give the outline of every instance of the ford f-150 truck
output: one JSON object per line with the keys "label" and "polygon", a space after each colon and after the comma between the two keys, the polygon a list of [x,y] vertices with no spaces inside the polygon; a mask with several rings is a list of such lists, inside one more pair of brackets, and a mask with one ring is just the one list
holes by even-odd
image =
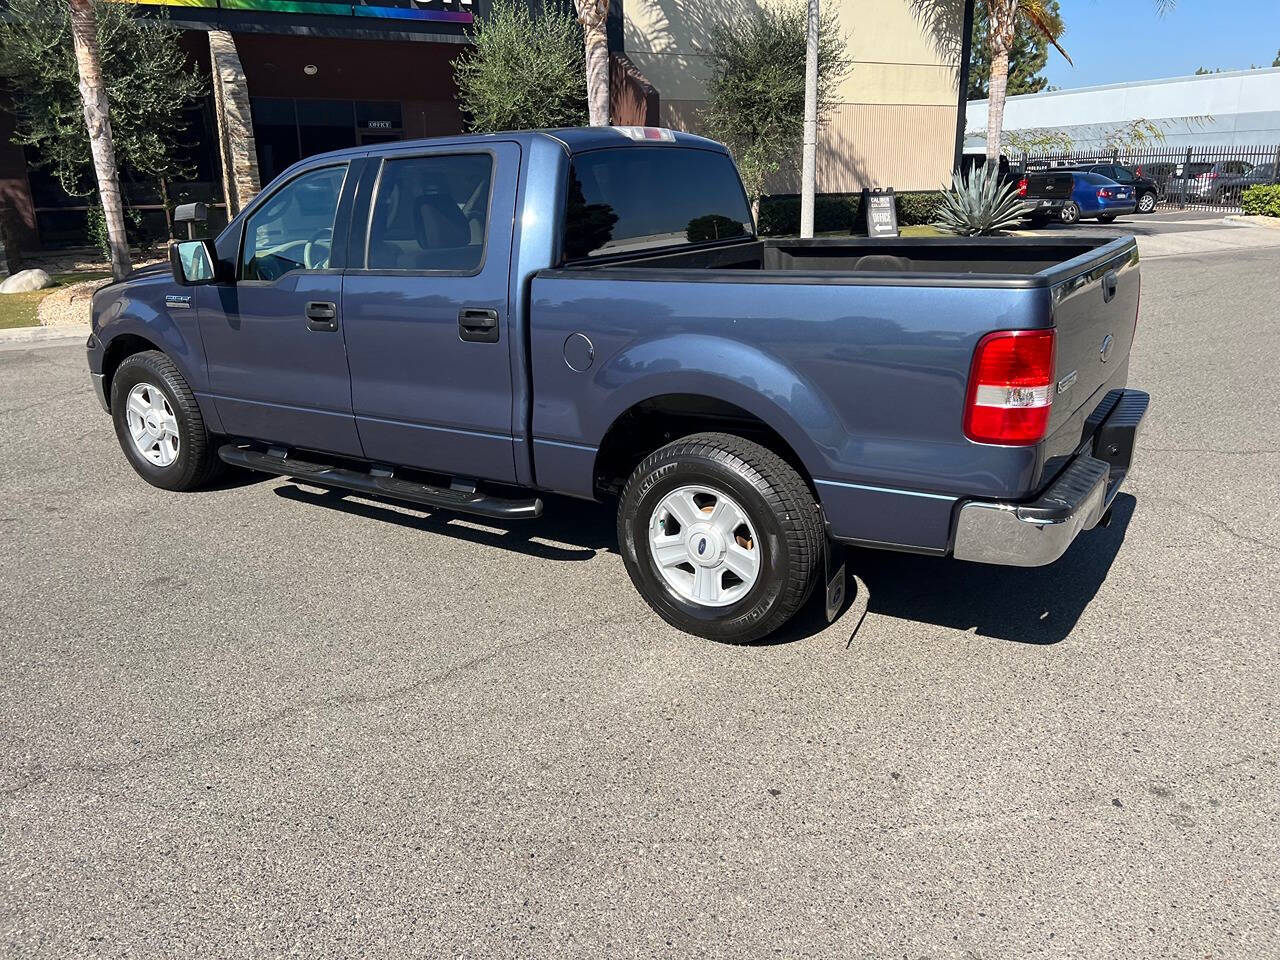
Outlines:
{"label": "ford f-150 truck", "polygon": [[168,268],[144,270],[94,296],[87,363],[127,459],[146,482],[171,490],[195,489],[226,464],[368,496],[511,521],[539,517],[544,493],[616,501],[619,547],[632,582],[657,613],[681,630],[723,641],[750,641],[781,627],[825,578],[831,615],[845,582],[838,545],[853,544],[999,564],[1046,565],[1105,517],[1128,468],[1148,396],[1126,386],[1139,302],[1138,254],[1133,238],[758,239],[739,176],[725,148],[706,139],[656,128],[590,128],[457,137],[346,150],[302,160],[271,183],[215,239],[173,243]]}

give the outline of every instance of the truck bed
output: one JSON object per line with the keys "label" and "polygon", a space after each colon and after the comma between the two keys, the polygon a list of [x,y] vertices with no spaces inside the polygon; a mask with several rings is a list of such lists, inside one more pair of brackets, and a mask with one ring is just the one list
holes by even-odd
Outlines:
{"label": "truck bed", "polygon": [[[539,271],[532,281],[529,337],[534,391],[531,430],[540,483],[563,492],[589,495],[570,482],[588,470],[600,439],[622,409],[653,396],[710,394],[776,428],[810,470],[838,539],[941,553],[948,548],[953,505],[961,498],[1019,501],[1032,498],[1050,484],[1088,437],[1089,418],[1109,392],[1125,385],[1138,299],[1137,247],[1133,237],[750,240],[691,250],[610,257],[600,262]],[[1032,446],[986,446],[966,440],[961,425],[971,364],[978,341],[993,329],[1055,329],[1057,392],[1044,441]],[[565,352],[572,343],[591,344],[586,377]]]}
{"label": "truck bed", "polygon": [[1132,239],[1119,237],[1023,237],[857,238],[836,237],[811,239],[753,239],[716,247],[604,258],[568,270],[604,271],[623,279],[629,270],[676,272],[670,279],[700,279],[690,274],[707,271],[726,272],[726,278],[742,282],[744,273],[758,273],[761,280],[780,282],[812,277],[830,282],[868,282],[874,279],[899,283],[973,284],[983,286],[1048,286],[1073,273],[1110,246],[1117,252]]}

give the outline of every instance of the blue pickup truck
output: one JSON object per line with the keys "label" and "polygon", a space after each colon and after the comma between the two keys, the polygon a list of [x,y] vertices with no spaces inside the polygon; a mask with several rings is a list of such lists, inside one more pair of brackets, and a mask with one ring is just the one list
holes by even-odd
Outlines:
{"label": "blue pickup truck", "polygon": [[538,518],[544,492],[617,502],[618,545],[635,586],[658,614],[680,629],[719,641],[746,642],[777,630],[821,584],[833,613],[844,586],[842,543],[1001,564],[1041,565],[1059,558],[1079,533],[1103,521],[1129,466],[1148,396],[1126,385],[1139,301],[1138,255],[1133,238],[758,239],[736,167],[720,144],[659,128],[593,128],[457,137],[343,151],[306,159],[277,178],[214,239],[173,243],[168,267],[144,270],[94,296],[87,364],[127,459],[148,483],[171,490],[195,489],[225,465],[294,478],[310,484],[509,521]]}

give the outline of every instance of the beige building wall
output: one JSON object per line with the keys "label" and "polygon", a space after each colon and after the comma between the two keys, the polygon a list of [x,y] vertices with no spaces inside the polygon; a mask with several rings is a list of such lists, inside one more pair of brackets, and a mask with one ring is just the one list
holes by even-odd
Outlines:
{"label": "beige building wall", "polygon": [[[900,191],[937,188],[948,183],[954,159],[963,0],[827,0],[836,7],[853,68],[838,90],[839,104],[819,133],[818,192],[854,192],[865,186],[891,186]],[[713,24],[748,17],[761,5],[757,0],[623,0],[625,52],[660,93],[663,124],[697,132],[711,66],[707,48]],[[778,193],[798,190],[798,172],[789,171],[770,187]]]}

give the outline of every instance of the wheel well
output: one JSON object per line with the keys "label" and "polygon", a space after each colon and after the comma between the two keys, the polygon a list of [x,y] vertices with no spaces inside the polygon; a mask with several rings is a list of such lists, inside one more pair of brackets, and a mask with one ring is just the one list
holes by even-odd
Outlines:
{"label": "wheel well", "polygon": [[121,334],[111,340],[106,349],[104,356],[102,373],[104,377],[103,383],[105,395],[109,399],[111,395],[111,386],[115,373],[119,366],[127,357],[144,351],[160,349],[157,345],[143,337],[130,334]]}
{"label": "wheel well", "polygon": [[618,494],[637,465],[652,452],[674,440],[697,433],[712,431],[734,434],[756,442],[776,453],[794,467],[810,488],[814,490],[812,479],[794,450],[774,429],[750,412],[724,401],[699,395],[675,394],[651,398],[633,406],[616,419],[605,435],[595,459],[595,488],[597,495],[605,496]]}

